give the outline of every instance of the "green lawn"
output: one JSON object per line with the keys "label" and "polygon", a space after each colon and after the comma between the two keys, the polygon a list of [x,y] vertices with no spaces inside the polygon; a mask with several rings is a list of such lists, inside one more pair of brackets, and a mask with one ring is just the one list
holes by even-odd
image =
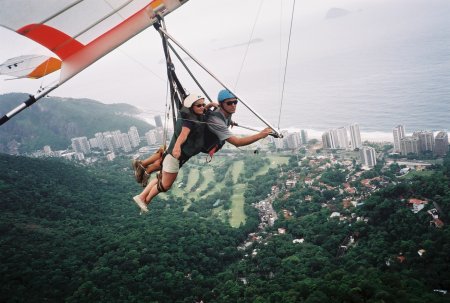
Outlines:
{"label": "green lawn", "polygon": [[[244,160],[235,160],[225,174],[232,174],[234,186],[230,188],[225,188],[225,182],[215,183],[212,189],[205,196],[224,190],[234,191],[231,198],[232,202],[231,209],[227,211],[221,206],[213,210],[213,214],[225,222],[229,217],[229,222],[232,227],[239,227],[241,223],[245,223],[246,217],[244,213],[244,195],[246,184],[237,184],[237,180],[244,170]],[[214,172],[213,167],[222,165],[226,161],[230,160],[226,157],[217,157],[217,155],[211,163],[203,165],[190,165],[188,180],[186,187],[178,188],[178,183],[183,179],[183,174],[186,170],[181,169],[178,178],[171,191],[174,196],[183,197],[198,199],[201,191],[207,188],[210,182],[215,182]],[[270,168],[275,168],[279,165],[288,163],[288,157],[278,156],[268,156],[270,163],[261,167],[255,175],[250,179],[254,179],[256,176],[266,174]],[[204,176],[204,180],[197,191],[191,193],[190,190],[197,181],[200,173]],[[185,210],[190,206],[186,204]]]}
{"label": "green lawn", "polygon": [[241,223],[245,223],[246,217],[244,211],[244,198],[245,184],[238,184],[233,187],[232,203],[230,220],[229,222],[232,227],[239,227]]}
{"label": "green lawn", "polygon": [[192,188],[196,183],[199,178],[199,170],[200,169],[191,167],[190,172],[189,170],[188,180],[186,185],[185,192],[190,192]]}
{"label": "green lawn", "polygon": [[288,157],[280,156],[270,156],[266,157],[268,158],[270,162],[271,163],[262,167],[254,174],[250,180],[254,180],[256,177],[257,176],[266,174],[269,170],[271,168],[275,168],[279,165],[286,164],[288,163],[289,159]]}
{"label": "green lawn", "polygon": [[180,183],[183,178],[184,173],[182,168],[179,172],[179,173],[175,182],[170,190],[171,193],[176,196],[182,196],[184,193],[185,192],[185,188],[183,186],[182,188],[178,188],[179,183]]}
{"label": "green lawn", "polygon": [[243,170],[244,166],[244,161],[240,160],[235,162],[234,162],[232,166],[231,167],[231,171],[233,178],[233,183],[236,184],[239,177],[239,176]]}
{"label": "green lawn", "polygon": [[210,182],[214,182],[214,173],[212,167],[206,166],[205,167],[205,168],[200,169],[199,172],[203,175],[204,179],[202,183],[199,187],[197,193],[199,193],[207,188],[207,187]]}

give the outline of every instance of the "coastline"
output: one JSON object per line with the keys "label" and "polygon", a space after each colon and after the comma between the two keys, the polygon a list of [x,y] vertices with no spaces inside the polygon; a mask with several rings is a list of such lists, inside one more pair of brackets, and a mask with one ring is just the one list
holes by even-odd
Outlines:
{"label": "coastline", "polygon": [[[362,142],[368,141],[369,142],[375,142],[380,143],[382,142],[393,143],[393,135],[392,131],[387,132],[385,131],[361,131],[361,138]],[[307,131],[308,137],[310,139],[322,140],[322,134],[330,129],[321,130],[308,128],[289,127],[281,130],[282,131],[286,131],[289,133],[300,132],[302,129]],[[154,116],[144,113],[139,115],[139,119],[140,118],[144,120],[149,124],[154,125]],[[242,135],[253,134],[246,129],[240,128],[235,126],[232,130],[234,133]],[[261,129],[264,127],[249,126],[256,129]],[[412,132],[410,133],[406,133],[406,136],[411,136]],[[433,131],[435,136],[439,131]],[[171,128],[171,124],[169,122],[169,128]],[[444,129],[440,131],[448,131]],[[450,138],[450,132],[449,135]]]}

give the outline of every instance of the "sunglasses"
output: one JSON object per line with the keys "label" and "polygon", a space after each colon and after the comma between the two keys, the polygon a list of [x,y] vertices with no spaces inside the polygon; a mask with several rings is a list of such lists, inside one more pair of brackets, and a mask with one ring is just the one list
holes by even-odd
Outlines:
{"label": "sunglasses", "polygon": [[201,104],[197,104],[193,106],[200,108],[200,107],[204,107],[207,106],[203,103]]}
{"label": "sunglasses", "polygon": [[235,105],[237,105],[238,101],[236,100],[234,101],[229,101],[225,102],[228,106]]}

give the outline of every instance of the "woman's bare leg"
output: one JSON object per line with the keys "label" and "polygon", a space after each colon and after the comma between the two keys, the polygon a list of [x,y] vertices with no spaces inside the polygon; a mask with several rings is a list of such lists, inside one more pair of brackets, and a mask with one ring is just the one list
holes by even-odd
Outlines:
{"label": "woman's bare leg", "polygon": [[[159,192],[157,184],[157,178],[153,180],[152,180],[140,196],[141,196],[141,198],[146,191],[149,187],[149,191],[145,198],[143,199],[147,205],[151,202],[154,197],[159,194]],[[167,191],[170,189],[177,177],[178,173],[170,173],[162,171],[162,185],[166,190]]]}

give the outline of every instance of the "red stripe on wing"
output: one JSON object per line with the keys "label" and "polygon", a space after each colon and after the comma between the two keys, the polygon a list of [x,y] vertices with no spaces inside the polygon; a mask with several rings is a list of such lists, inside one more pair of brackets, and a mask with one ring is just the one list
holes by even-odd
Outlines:
{"label": "red stripe on wing", "polygon": [[79,42],[75,39],[68,35],[52,27],[48,26],[44,24],[29,24],[17,30],[18,33],[27,37],[44,46],[50,50],[57,55],[58,55],[61,60],[63,60],[82,49],[85,46]]}

